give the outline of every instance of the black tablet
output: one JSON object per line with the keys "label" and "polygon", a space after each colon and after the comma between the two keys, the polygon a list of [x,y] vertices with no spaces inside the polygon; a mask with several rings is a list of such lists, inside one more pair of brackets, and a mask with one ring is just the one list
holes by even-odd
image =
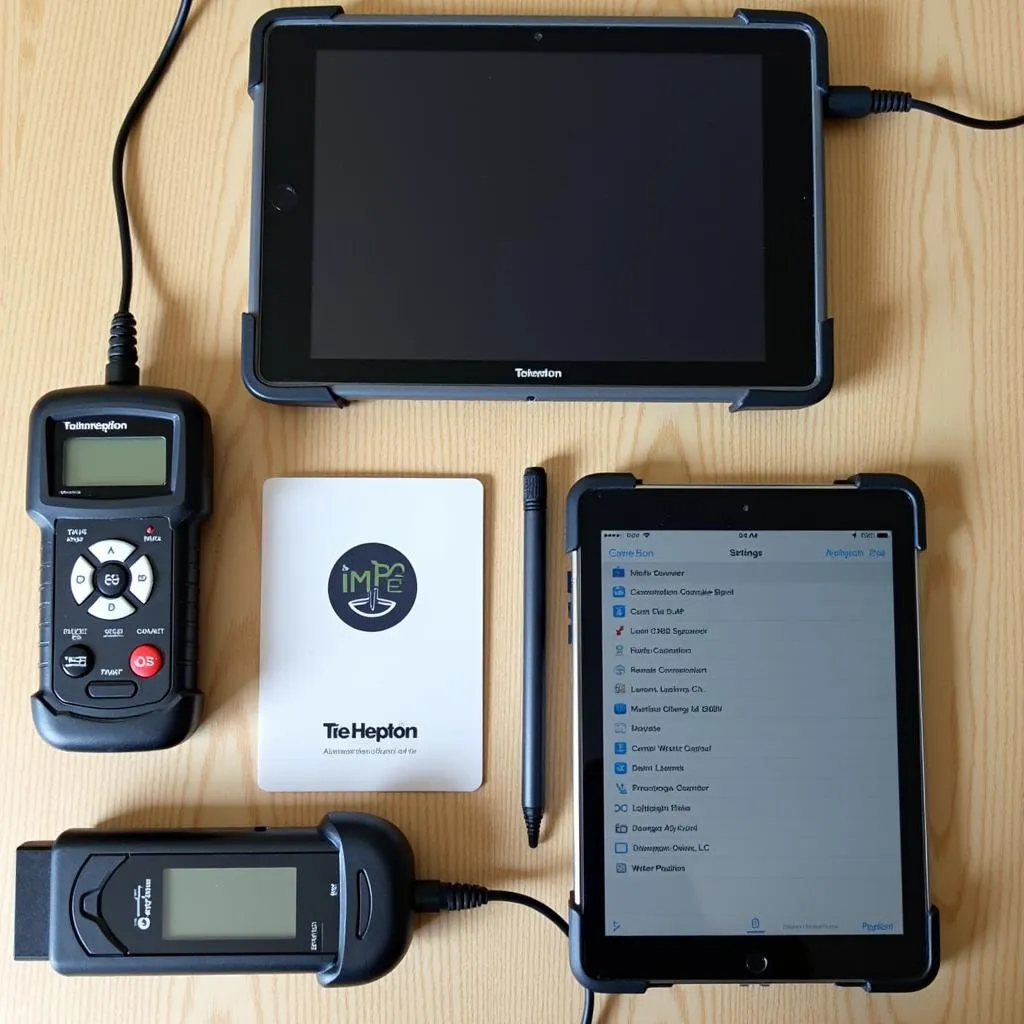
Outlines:
{"label": "black tablet", "polygon": [[243,373],[250,390],[266,400],[314,404],[361,396],[727,400],[740,405],[805,405],[822,398],[831,383],[830,328],[825,311],[821,98],[827,83],[825,34],[805,15],[743,12],[726,19],[674,20],[344,16],[325,8],[280,10],[262,18],[253,31],[250,88],[255,104],[250,313],[243,320]]}
{"label": "black tablet", "polygon": [[576,844],[571,943],[574,969],[583,983],[601,991],[629,991],[682,982],[828,981],[886,991],[917,989],[931,982],[938,968],[938,922],[929,900],[924,802],[916,560],[925,543],[923,500],[917,487],[904,477],[866,476],[827,487],[641,487],[632,476],[586,477],[569,494],[566,544],[572,555],[572,632],[575,674]]}

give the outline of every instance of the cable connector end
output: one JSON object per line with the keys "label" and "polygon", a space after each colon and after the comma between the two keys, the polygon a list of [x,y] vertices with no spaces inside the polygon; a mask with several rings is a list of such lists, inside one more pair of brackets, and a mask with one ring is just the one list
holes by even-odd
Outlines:
{"label": "cable connector end", "polygon": [[878,90],[863,86],[836,86],[829,89],[826,100],[826,116],[843,119],[854,119],[882,113],[906,113],[912,109],[913,98],[911,93],[891,90]]}
{"label": "cable connector end", "polygon": [[110,337],[108,345],[108,359],[105,375],[105,382],[109,385],[134,386],[139,384],[140,377],[139,373],[136,334],[136,320],[130,312],[117,312],[112,319]]}
{"label": "cable connector end", "polygon": [[458,911],[478,908],[488,903],[489,891],[483,886],[465,883],[449,883],[433,879],[416,881],[414,886],[413,907],[415,913],[437,913],[445,911]]}

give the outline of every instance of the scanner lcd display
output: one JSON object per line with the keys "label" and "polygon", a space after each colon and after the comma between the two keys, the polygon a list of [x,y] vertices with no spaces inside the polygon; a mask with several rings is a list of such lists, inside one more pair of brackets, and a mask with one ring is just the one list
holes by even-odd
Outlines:
{"label": "scanner lcd display", "polygon": [[159,486],[167,483],[167,438],[161,435],[131,437],[110,437],[74,436],[66,438],[63,448],[63,484],[67,487],[121,486]]}

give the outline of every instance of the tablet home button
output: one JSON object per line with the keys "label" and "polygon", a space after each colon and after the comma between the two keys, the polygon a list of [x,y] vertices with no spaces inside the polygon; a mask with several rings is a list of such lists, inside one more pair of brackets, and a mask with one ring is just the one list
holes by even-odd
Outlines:
{"label": "tablet home button", "polygon": [[752,973],[757,974],[761,974],[767,969],[768,963],[767,959],[763,954],[753,953],[746,957],[746,967]]}

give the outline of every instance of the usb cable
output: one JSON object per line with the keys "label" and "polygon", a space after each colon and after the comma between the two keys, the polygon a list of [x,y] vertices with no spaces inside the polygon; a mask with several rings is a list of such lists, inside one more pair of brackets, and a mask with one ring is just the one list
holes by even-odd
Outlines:
{"label": "usb cable", "polygon": [[[417,881],[414,888],[414,912],[419,913],[436,913],[446,911],[457,911],[480,908],[490,902],[504,902],[517,904],[535,910],[557,926],[568,937],[568,922],[546,904],[527,895],[504,890],[492,890],[483,886],[464,883],[449,883],[434,879]],[[584,1003],[580,1024],[592,1024],[594,1009],[594,994],[588,989],[584,989]]]}
{"label": "usb cable", "polygon": [[983,130],[1005,130],[1024,126],[1024,115],[1001,119],[984,119],[963,114],[937,104],[915,98],[908,92],[872,89],[866,86],[835,86],[828,90],[826,101],[826,116],[839,119],[854,119],[882,113],[905,113],[915,110],[936,116],[966,127]]}

